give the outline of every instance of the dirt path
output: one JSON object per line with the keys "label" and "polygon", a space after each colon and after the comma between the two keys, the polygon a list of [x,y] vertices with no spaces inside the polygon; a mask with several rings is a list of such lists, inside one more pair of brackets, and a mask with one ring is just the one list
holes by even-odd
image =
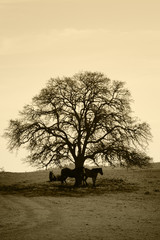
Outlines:
{"label": "dirt path", "polygon": [[152,240],[156,240],[160,239],[160,229],[159,231],[160,215],[159,194],[153,196],[149,195],[142,195],[134,193],[119,193],[115,194],[109,194],[98,196],[76,197],[55,197],[49,196],[33,197],[29,197],[13,195],[0,195],[0,239],[3,240],[45,240],[64,240],[68,239],[72,240],[92,240],[96,239],[101,240],[103,239],[108,240]]}

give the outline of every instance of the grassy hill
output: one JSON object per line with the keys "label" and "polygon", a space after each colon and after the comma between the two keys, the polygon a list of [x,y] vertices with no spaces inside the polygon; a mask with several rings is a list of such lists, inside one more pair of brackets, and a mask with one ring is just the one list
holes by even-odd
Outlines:
{"label": "grassy hill", "polygon": [[[98,175],[96,183],[96,189],[92,189],[92,183],[91,179],[87,179],[88,187],[82,187],[78,189],[74,189],[74,179],[67,178],[67,184],[61,184],[61,182],[49,182],[49,170],[38,171],[34,172],[15,173],[9,172],[0,172],[0,194],[14,194],[34,196],[41,196],[45,195],[52,196],[61,196],[66,195],[70,196],[92,194],[103,194],[107,193],[141,191],[145,193],[160,193],[160,163],[153,163],[150,168],[141,169],[137,168],[127,170],[123,168],[118,168],[104,167],[103,170],[104,174],[102,175],[104,176]],[[54,174],[60,174],[60,169],[53,169]]]}

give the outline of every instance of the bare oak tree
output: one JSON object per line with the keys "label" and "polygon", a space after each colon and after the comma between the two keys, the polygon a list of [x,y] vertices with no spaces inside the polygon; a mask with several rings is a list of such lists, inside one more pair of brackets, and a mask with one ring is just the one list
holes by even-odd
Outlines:
{"label": "bare oak tree", "polygon": [[31,164],[45,166],[54,164],[58,165],[62,165],[70,162],[74,163],[76,168],[83,167],[85,160],[93,161],[96,165],[101,161],[102,163],[107,162],[114,165],[118,163],[124,166],[132,166],[136,165],[141,167],[148,164],[151,158],[146,155],[145,150],[151,137],[150,128],[147,123],[141,123],[134,117],[130,107],[132,99],[129,92],[125,87],[123,82],[117,81],[112,81],[101,73],[93,72],[82,72],[71,77],[56,78],[50,79],[45,88],[41,90],[40,94],[36,96],[32,99],[32,104],[25,106],[23,110],[19,114],[19,119],[15,120],[11,120],[9,125],[5,132],[5,136],[9,139],[8,144],[10,150],[16,149],[24,145],[29,151],[29,156],[25,159]]}

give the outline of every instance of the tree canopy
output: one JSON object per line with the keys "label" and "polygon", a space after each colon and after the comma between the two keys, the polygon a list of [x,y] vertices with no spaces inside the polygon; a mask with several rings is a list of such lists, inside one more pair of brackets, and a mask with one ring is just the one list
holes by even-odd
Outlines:
{"label": "tree canopy", "polygon": [[46,86],[37,96],[33,97],[31,104],[24,106],[23,110],[19,113],[19,119],[11,120],[8,127],[5,132],[5,135],[8,139],[8,146],[10,150],[17,149],[23,146],[27,148],[29,153],[26,159],[30,164],[41,166],[63,165],[67,163],[74,163],[76,167],[82,167],[86,160],[94,162],[95,164],[107,162],[114,165],[118,163],[121,165],[128,166],[136,165],[141,166],[145,165],[150,161],[150,157],[146,155],[145,151],[151,136],[150,128],[148,124],[144,122],[139,122],[133,115],[131,108],[131,96],[129,90],[125,88],[125,83],[120,81],[112,81],[103,74],[98,72],[81,72],[71,77],[53,78],[49,80]]}

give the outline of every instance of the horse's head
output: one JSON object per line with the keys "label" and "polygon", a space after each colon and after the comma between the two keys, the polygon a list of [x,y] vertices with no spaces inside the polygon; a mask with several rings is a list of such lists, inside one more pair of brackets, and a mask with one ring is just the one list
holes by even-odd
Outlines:
{"label": "horse's head", "polygon": [[102,176],[103,175],[103,171],[102,168],[99,168],[99,172]]}
{"label": "horse's head", "polygon": [[49,173],[49,180],[52,181],[53,177],[53,172],[51,170]]}

